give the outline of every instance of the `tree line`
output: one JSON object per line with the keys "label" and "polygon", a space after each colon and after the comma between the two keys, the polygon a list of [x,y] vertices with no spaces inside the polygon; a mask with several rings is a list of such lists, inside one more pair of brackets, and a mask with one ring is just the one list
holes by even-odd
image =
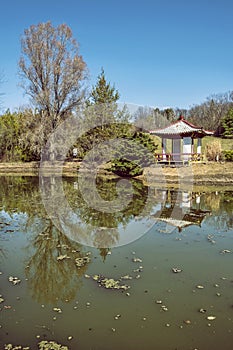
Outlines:
{"label": "tree line", "polygon": [[160,110],[159,108],[139,107],[134,114],[135,121],[137,125],[147,130],[165,127],[176,120],[181,115],[185,117],[189,121],[195,125],[202,127],[207,130],[215,131],[215,136],[233,138],[233,91],[228,91],[230,92],[216,94],[209,96],[203,103],[192,106],[190,109],[171,108],[167,108]]}

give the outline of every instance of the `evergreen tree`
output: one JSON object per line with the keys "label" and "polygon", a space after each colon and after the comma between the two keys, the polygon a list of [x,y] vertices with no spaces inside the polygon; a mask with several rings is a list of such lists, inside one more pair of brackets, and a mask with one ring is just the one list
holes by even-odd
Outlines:
{"label": "evergreen tree", "polygon": [[107,83],[105,76],[105,73],[103,68],[102,68],[96,84],[92,89],[90,96],[89,103],[92,104],[109,104],[116,103],[119,99],[120,96],[118,92],[115,88],[115,87],[110,85],[110,82]]}
{"label": "evergreen tree", "polygon": [[[121,137],[126,134],[131,127],[128,122],[129,118],[129,115],[126,108],[120,109],[119,110],[117,102],[120,96],[118,91],[106,79],[104,69],[102,68],[101,72],[97,79],[96,85],[92,89],[89,98],[86,102],[86,107],[83,114],[84,118],[83,123],[88,131],[80,138],[75,146],[78,148],[78,153],[81,158],[89,151],[98,144],[99,144],[110,139],[115,139]],[[93,161],[98,159],[102,155],[98,153],[93,157]]]}
{"label": "evergreen tree", "polygon": [[116,158],[112,161],[112,165],[111,170],[115,173],[120,176],[127,177],[132,177],[140,175],[143,173],[143,168],[149,166],[154,163],[154,153],[157,148],[153,140],[149,135],[144,133],[140,131],[136,131],[129,137],[125,138],[125,142],[123,142],[119,148],[116,153]]}
{"label": "evergreen tree", "polygon": [[229,138],[233,138],[233,108],[230,108],[228,112],[224,118],[223,118],[222,122],[222,126],[224,130],[222,134],[224,137]]}

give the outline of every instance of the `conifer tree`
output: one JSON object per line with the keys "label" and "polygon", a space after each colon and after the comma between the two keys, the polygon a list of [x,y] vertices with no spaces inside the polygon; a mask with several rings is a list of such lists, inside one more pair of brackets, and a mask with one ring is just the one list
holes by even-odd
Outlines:
{"label": "conifer tree", "polygon": [[96,104],[103,104],[116,103],[119,99],[120,96],[118,92],[115,88],[115,87],[110,85],[110,84],[111,83],[106,81],[104,69],[102,68],[96,84],[92,89],[90,96],[90,100],[91,104],[95,103]]}
{"label": "conifer tree", "polygon": [[233,108],[230,108],[228,112],[224,118],[223,118],[222,122],[222,126],[224,130],[222,135],[227,138],[233,138]]}

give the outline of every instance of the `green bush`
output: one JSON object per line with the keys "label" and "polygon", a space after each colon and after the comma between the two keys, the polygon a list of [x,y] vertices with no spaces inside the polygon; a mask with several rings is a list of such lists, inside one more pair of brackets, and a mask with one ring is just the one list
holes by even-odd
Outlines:
{"label": "green bush", "polygon": [[224,154],[225,160],[228,161],[233,161],[233,150],[227,150],[223,152]]}
{"label": "green bush", "polygon": [[149,166],[154,163],[154,153],[157,148],[157,145],[155,145],[153,140],[149,135],[140,131],[135,133],[131,136],[121,140],[120,144],[118,148],[115,153],[115,157],[112,161],[112,164],[110,170],[119,176],[126,177],[132,177],[142,175],[144,167]]}

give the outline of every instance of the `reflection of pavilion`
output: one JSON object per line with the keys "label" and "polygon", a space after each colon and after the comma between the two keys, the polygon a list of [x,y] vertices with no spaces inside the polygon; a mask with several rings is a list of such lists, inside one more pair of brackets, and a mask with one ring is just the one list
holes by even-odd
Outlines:
{"label": "reflection of pavilion", "polygon": [[156,221],[161,221],[178,228],[179,232],[185,227],[192,225],[196,225],[200,226],[207,213],[211,212],[207,210],[202,210],[200,207],[200,196],[201,195],[189,192],[184,192],[172,190],[162,190],[162,202],[161,209],[154,214]]}

